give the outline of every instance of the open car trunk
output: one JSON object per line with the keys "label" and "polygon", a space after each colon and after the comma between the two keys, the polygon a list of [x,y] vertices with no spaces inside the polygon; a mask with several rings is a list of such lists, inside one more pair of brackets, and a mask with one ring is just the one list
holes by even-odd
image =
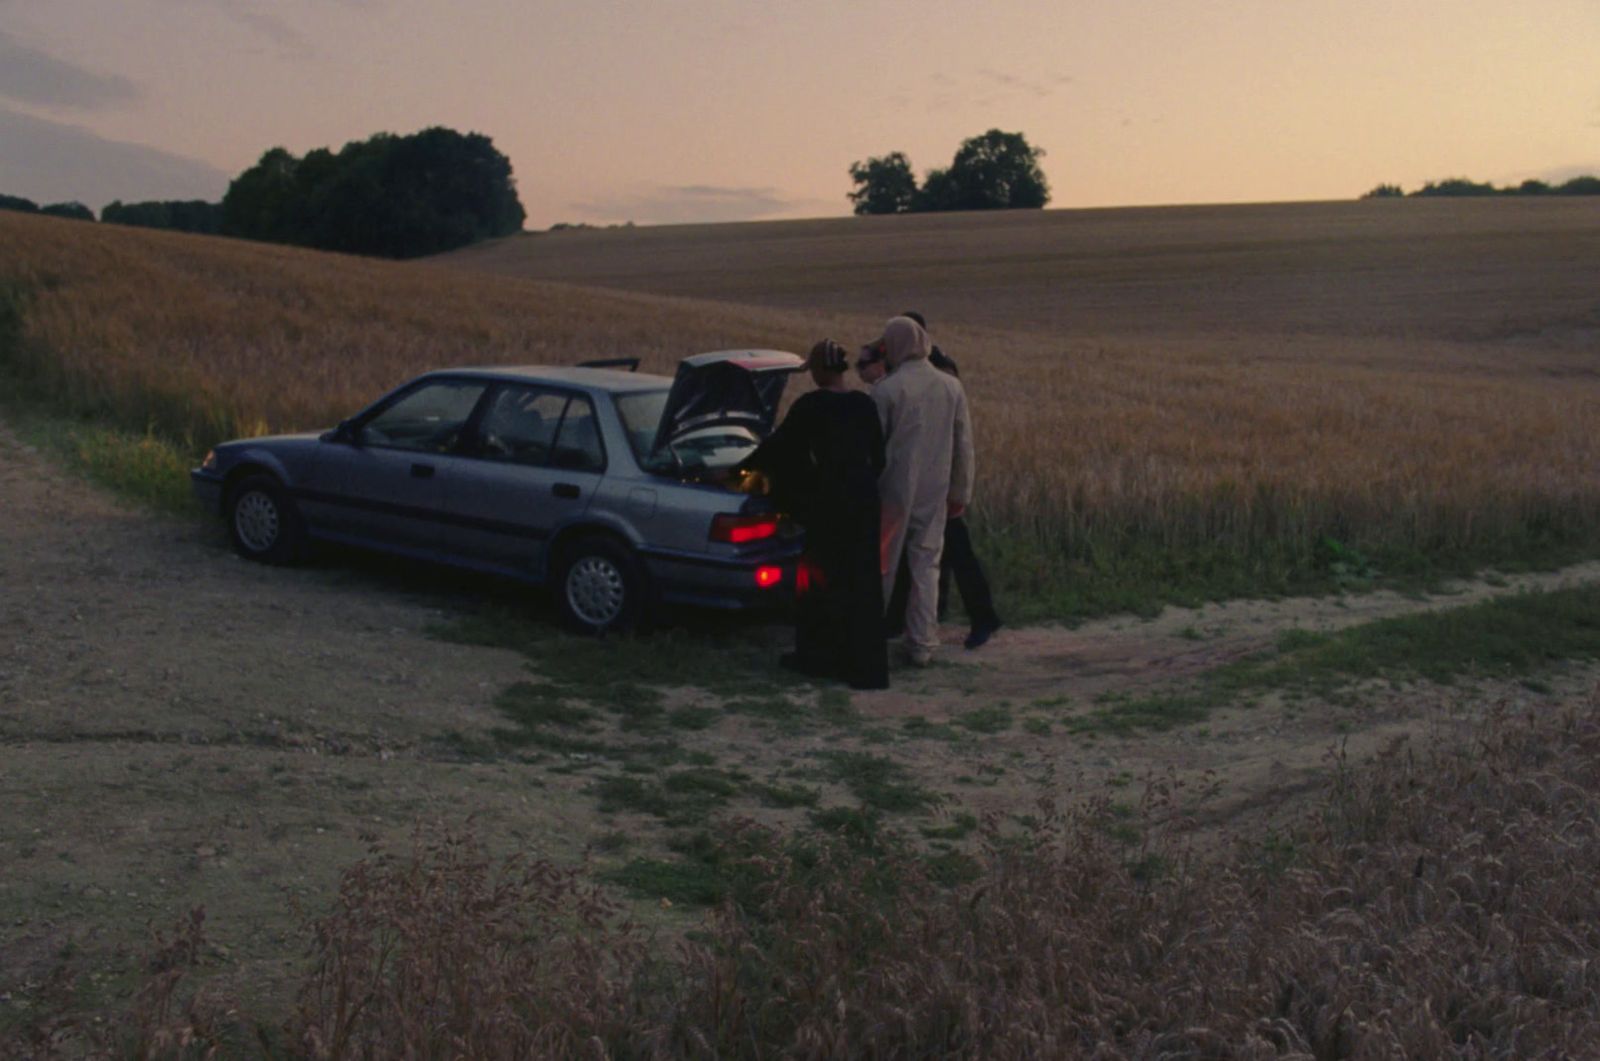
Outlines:
{"label": "open car trunk", "polygon": [[728,350],[697,355],[681,361],[660,420],[653,448],[658,451],[693,432],[715,427],[740,426],[750,430],[758,440],[766,437],[774,426],[780,401],[790,375],[804,367],[804,360],[794,353],[772,350]]}
{"label": "open car trunk", "polygon": [[650,455],[654,469],[686,479],[717,481],[773,430],[784,389],[790,376],[804,367],[804,360],[794,353],[772,350],[727,350],[697,355],[681,361],[662,411]]}

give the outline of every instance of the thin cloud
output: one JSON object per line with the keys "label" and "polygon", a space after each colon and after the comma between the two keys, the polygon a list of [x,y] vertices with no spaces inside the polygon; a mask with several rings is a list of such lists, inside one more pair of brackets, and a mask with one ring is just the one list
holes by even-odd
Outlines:
{"label": "thin cloud", "polygon": [[223,5],[223,10],[227,15],[251,30],[266,38],[287,53],[304,56],[314,54],[315,50],[308,38],[279,17],[248,7],[229,3]]}
{"label": "thin cloud", "polygon": [[[1046,98],[1053,94],[1055,85],[1048,85],[1010,73],[985,68],[978,71],[978,76],[1003,89],[1020,93],[1027,93],[1039,98]],[[1056,83],[1060,83],[1058,78]]]}
{"label": "thin cloud", "polygon": [[659,187],[628,195],[599,198],[570,204],[571,208],[585,218],[607,222],[631,221],[642,224],[702,223],[753,220],[794,212],[810,205],[807,201],[786,198],[773,188],[684,185]]}
{"label": "thin cloud", "polygon": [[[285,18],[271,11],[273,5],[244,0],[199,0],[245,29],[254,36],[272,44],[284,57],[307,58],[317,54],[317,49],[310,38],[296,28]],[[337,0],[346,6],[362,8],[369,6],[362,0]],[[196,0],[169,0],[186,7],[195,5]]]}
{"label": "thin cloud", "polygon": [[89,110],[102,109],[137,99],[141,93],[133,82],[121,76],[99,74],[48,54],[23,43],[7,32],[0,30],[0,96],[22,104],[49,107],[67,107]]}

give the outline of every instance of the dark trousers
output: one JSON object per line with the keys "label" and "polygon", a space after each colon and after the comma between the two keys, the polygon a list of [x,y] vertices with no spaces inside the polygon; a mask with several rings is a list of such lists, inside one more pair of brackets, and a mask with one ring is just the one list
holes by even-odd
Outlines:
{"label": "dark trousers", "polygon": [[[949,596],[949,584],[953,577],[972,627],[993,627],[1000,623],[987,579],[975,554],[964,518],[947,519],[940,565],[938,615],[941,620],[945,618]],[[886,626],[893,634],[903,631],[907,600],[909,593],[909,573],[903,556],[887,613]]]}

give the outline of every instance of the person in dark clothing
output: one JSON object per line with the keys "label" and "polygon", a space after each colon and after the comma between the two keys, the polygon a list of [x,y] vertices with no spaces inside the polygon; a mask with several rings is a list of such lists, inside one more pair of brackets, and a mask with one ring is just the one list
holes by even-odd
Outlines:
{"label": "person in dark clothing", "polygon": [[781,424],[740,466],[768,475],[783,506],[806,529],[806,545],[796,576],[796,650],[782,658],[785,666],[811,676],[843,679],[856,689],[884,689],[889,685],[879,555],[880,505],[877,482],[885,463],[884,438],[873,399],[845,385],[848,356],[843,346],[825,339],[811,349],[807,364],[817,389],[797,398]]}
{"label": "person in dark clothing", "polygon": [[[987,643],[1003,624],[996,611],[989,585],[971,543],[971,538],[963,516],[947,517],[940,563],[937,615],[942,622],[945,617],[952,575],[959,591],[970,622],[969,634],[963,643],[967,649],[976,649]],[[891,636],[903,627],[909,584],[908,574],[902,562],[887,611],[886,626]],[[934,344],[929,359],[930,364],[959,379],[959,370],[955,361]],[[919,312],[907,311],[902,314],[926,329],[926,322]]]}

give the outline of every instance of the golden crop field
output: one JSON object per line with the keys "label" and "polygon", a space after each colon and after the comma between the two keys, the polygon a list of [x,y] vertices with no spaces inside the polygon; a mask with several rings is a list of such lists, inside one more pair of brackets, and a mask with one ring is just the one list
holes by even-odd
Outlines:
{"label": "golden crop field", "polygon": [[660,372],[689,352],[746,344],[802,350],[822,334],[862,342],[901,308],[924,311],[937,341],[958,358],[972,402],[979,444],[978,528],[1013,592],[1118,580],[1236,592],[1286,585],[1328,560],[1328,538],[1389,566],[1510,559],[1553,547],[1595,553],[1600,536],[1600,202],[1519,199],[1033,212],[554,232],[516,237],[424,263],[379,262],[209,238],[0,214],[0,288],[20,305],[19,357],[42,393],[71,408],[205,444],[227,434],[327,426],[417,370],[454,364],[565,362],[634,354]]}

